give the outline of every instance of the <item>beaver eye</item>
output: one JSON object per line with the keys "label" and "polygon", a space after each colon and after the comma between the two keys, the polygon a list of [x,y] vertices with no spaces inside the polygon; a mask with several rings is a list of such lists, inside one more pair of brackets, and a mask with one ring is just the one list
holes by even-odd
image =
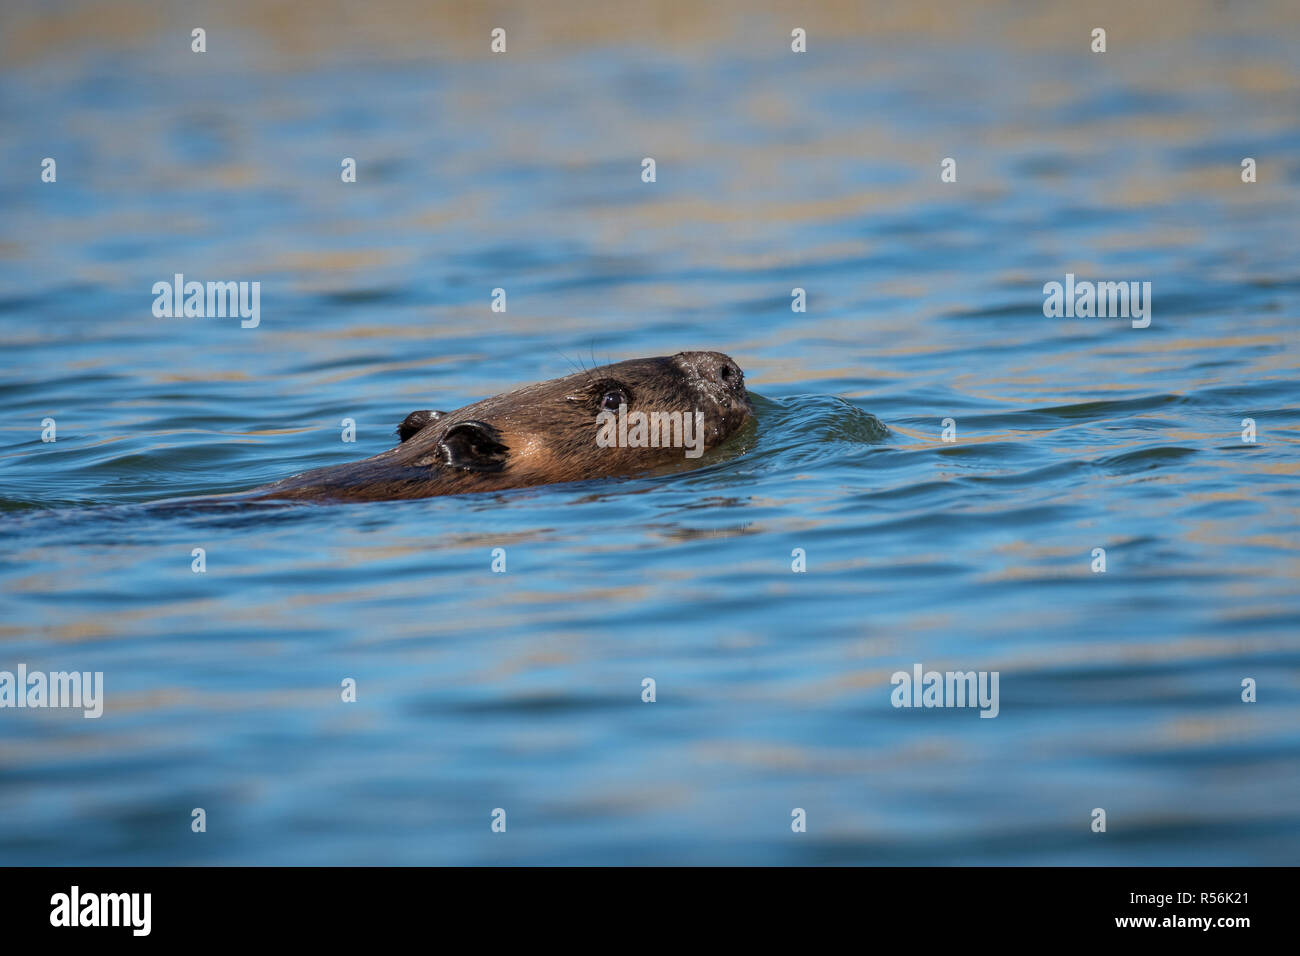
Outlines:
{"label": "beaver eye", "polygon": [[601,398],[600,403],[601,410],[617,411],[620,405],[629,405],[630,403],[627,393],[622,388],[614,388],[604,393]]}

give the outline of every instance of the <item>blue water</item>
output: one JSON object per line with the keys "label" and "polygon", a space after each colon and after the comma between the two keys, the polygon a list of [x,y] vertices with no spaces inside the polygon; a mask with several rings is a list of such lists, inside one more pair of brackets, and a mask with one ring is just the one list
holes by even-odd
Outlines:
{"label": "blue water", "polygon": [[[980,47],[920,39],[822,40],[813,56],[720,40],[707,54],[632,43],[496,59],[344,57],[285,67],[236,33],[237,53],[195,60],[185,49],[55,51],[0,70],[0,669],[103,671],[105,712],[0,709],[0,863],[439,864],[517,863],[1288,864],[1300,849],[1300,271],[1300,75],[1291,34],[1181,36],[1142,56]],[[307,469],[379,454],[409,410],[453,407],[584,364],[710,348],[735,357],[757,397],[757,431],[688,473],[406,502],[187,510],[151,506],[160,499],[238,491]],[[1116,320],[1044,318],[1042,285],[1066,275],[1152,283],[1151,327]],[[891,674],[917,665],[1000,673],[1000,713],[891,707]],[[261,281],[261,322],[153,317],[151,286],[180,272],[192,279]],[[1259,182],[1240,182],[1241,157],[1258,159]],[[342,156],[358,159],[358,182],[339,182]],[[957,183],[939,182],[939,160],[957,158]],[[43,156],[57,158],[57,183],[39,182]],[[657,158],[657,182],[640,181],[644,156]],[[488,308],[495,287],[508,290],[506,313]],[[807,290],[807,312],[791,311],[792,288]],[[791,832],[792,809],[807,811],[807,833]]]}

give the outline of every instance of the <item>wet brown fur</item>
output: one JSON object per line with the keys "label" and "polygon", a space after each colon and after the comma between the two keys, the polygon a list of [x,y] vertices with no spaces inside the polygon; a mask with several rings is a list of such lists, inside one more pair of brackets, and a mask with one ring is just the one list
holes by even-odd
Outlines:
{"label": "wet brown fur", "polygon": [[394,448],[362,461],[312,470],[255,490],[258,498],[326,500],[368,500],[405,499],[496,490],[642,473],[686,461],[683,448],[602,448],[596,443],[598,414],[605,396],[626,394],[629,411],[703,413],[706,451],[726,440],[753,416],[740,370],[730,358],[719,352],[686,352],[672,356],[630,360],[523,387],[449,412],[413,411],[398,429],[404,440]]}

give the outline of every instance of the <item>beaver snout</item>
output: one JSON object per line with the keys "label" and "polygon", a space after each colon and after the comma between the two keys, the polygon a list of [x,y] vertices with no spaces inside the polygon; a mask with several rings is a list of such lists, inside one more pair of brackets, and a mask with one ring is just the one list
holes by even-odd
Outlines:
{"label": "beaver snout", "polygon": [[738,406],[748,409],[748,402],[743,372],[735,362],[724,353],[707,351],[677,353],[672,360],[692,384],[703,387],[704,391],[725,406],[733,407]]}
{"label": "beaver snout", "polygon": [[706,435],[710,446],[717,445],[743,425],[753,412],[745,385],[743,372],[735,362],[724,353],[708,351],[678,353],[670,360],[680,371],[688,384],[706,403],[713,411],[706,416]]}

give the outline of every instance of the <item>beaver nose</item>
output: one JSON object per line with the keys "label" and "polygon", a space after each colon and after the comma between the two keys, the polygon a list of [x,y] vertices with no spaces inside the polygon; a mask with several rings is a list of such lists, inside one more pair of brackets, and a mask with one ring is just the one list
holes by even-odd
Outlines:
{"label": "beaver nose", "polygon": [[728,356],[720,352],[703,351],[680,353],[674,357],[681,368],[688,373],[714,385],[720,386],[736,394],[744,395],[744,376],[738,365]]}

